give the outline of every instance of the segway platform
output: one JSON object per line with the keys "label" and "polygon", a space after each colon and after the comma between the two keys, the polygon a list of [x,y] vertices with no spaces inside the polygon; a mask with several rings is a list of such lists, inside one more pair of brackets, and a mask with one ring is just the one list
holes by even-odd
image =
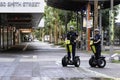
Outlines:
{"label": "segway platform", "polygon": [[67,65],[74,65],[75,67],[79,67],[80,65],[80,60],[79,56],[75,56],[75,59],[73,60],[68,60],[68,58],[66,54],[62,59],[62,65],[63,67],[67,67]]}
{"label": "segway platform", "polygon": [[91,67],[95,67],[104,68],[106,65],[106,61],[104,56],[101,56],[97,59],[96,60],[95,53],[96,55],[96,50],[94,44],[93,45],[93,40],[91,40],[90,44],[92,52],[94,53],[94,56],[93,54],[89,60],[89,64]]}

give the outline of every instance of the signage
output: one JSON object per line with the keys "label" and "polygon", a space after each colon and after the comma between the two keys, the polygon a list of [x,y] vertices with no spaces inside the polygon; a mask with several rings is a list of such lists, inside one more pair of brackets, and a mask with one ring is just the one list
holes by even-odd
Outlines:
{"label": "signage", "polygon": [[85,18],[83,18],[83,27],[92,28],[93,26],[93,19],[88,20]]}
{"label": "signage", "polygon": [[43,13],[44,12],[44,8],[45,4],[44,0],[0,0],[0,13]]}
{"label": "signage", "polygon": [[110,10],[109,15],[109,28],[110,32],[109,33],[110,37],[110,41],[113,42],[114,40],[114,14],[113,10]]}

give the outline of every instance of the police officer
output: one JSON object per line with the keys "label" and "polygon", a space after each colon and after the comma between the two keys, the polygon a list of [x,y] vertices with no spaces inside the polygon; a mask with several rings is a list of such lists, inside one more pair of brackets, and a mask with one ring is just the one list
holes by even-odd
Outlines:
{"label": "police officer", "polygon": [[95,44],[96,51],[95,55],[96,59],[100,59],[99,58],[101,55],[101,37],[99,33],[99,29],[95,29],[94,32],[95,30],[94,42],[94,46]]}
{"label": "police officer", "polygon": [[70,26],[70,30],[71,31],[67,32],[67,40],[70,40],[70,44],[69,44],[67,44],[67,48],[68,60],[70,60],[71,58],[70,46],[69,48],[70,45],[72,46],[72,60],[74,60],[76,47],[76,40],[78,36],[78,34],[74,31],[74,27],[72,26]]}

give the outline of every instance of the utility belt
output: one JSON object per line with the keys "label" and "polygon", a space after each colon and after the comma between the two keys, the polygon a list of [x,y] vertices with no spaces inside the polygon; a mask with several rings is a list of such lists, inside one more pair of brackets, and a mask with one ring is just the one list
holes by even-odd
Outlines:
{"label": "utility belt", "polygon": [[76,44],[76,40],[74,40],[74,42],[69,41],[71,40],[65,40],[65,44],[67,45],[71,45]]}
{"label": "utility belt", "polygon": [[71,43],[70,40],[65,40],[65,44],[67,44],[67,45]]}

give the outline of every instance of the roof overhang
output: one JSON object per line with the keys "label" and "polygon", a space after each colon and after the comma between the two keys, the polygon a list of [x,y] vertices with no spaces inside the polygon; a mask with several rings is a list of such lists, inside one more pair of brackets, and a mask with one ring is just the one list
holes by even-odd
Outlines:
{"label": "roof overhang", "polygon": [[[57,8],[66,10],[79,11],[86,8],[86,6],[88,3],[89,1],[92,7],[91,6],[92,10],[94,6],[94,0],[46,0],[48,6],[54,7]],[[98,0],[98,4],[103,4],[103,9],[110,8],[110,0]],[[114,5],[116,5],[120,4],[120,0],[114,0]]]}
{"label": "roof overhang", "polygon": [[0,24],[4,25],[2,24],[6,23],[6,25],[13,26],[17,28],[29,28],[34,27],[32,28],[37,27],[38,27],[39,23],[42,18],[44,14],[44,10],[45,4],[44,0],[0,0],[0,16],[4,17],[2,18]]}
{"label": "roof overhang", "polygon": [[31,28],[38,27],[39,23],[42,18],[44,14],[42,13],[7,13],[7,20],[6,20],[8,25],[14,26],[15,27],[19,29],[20,28]]}

